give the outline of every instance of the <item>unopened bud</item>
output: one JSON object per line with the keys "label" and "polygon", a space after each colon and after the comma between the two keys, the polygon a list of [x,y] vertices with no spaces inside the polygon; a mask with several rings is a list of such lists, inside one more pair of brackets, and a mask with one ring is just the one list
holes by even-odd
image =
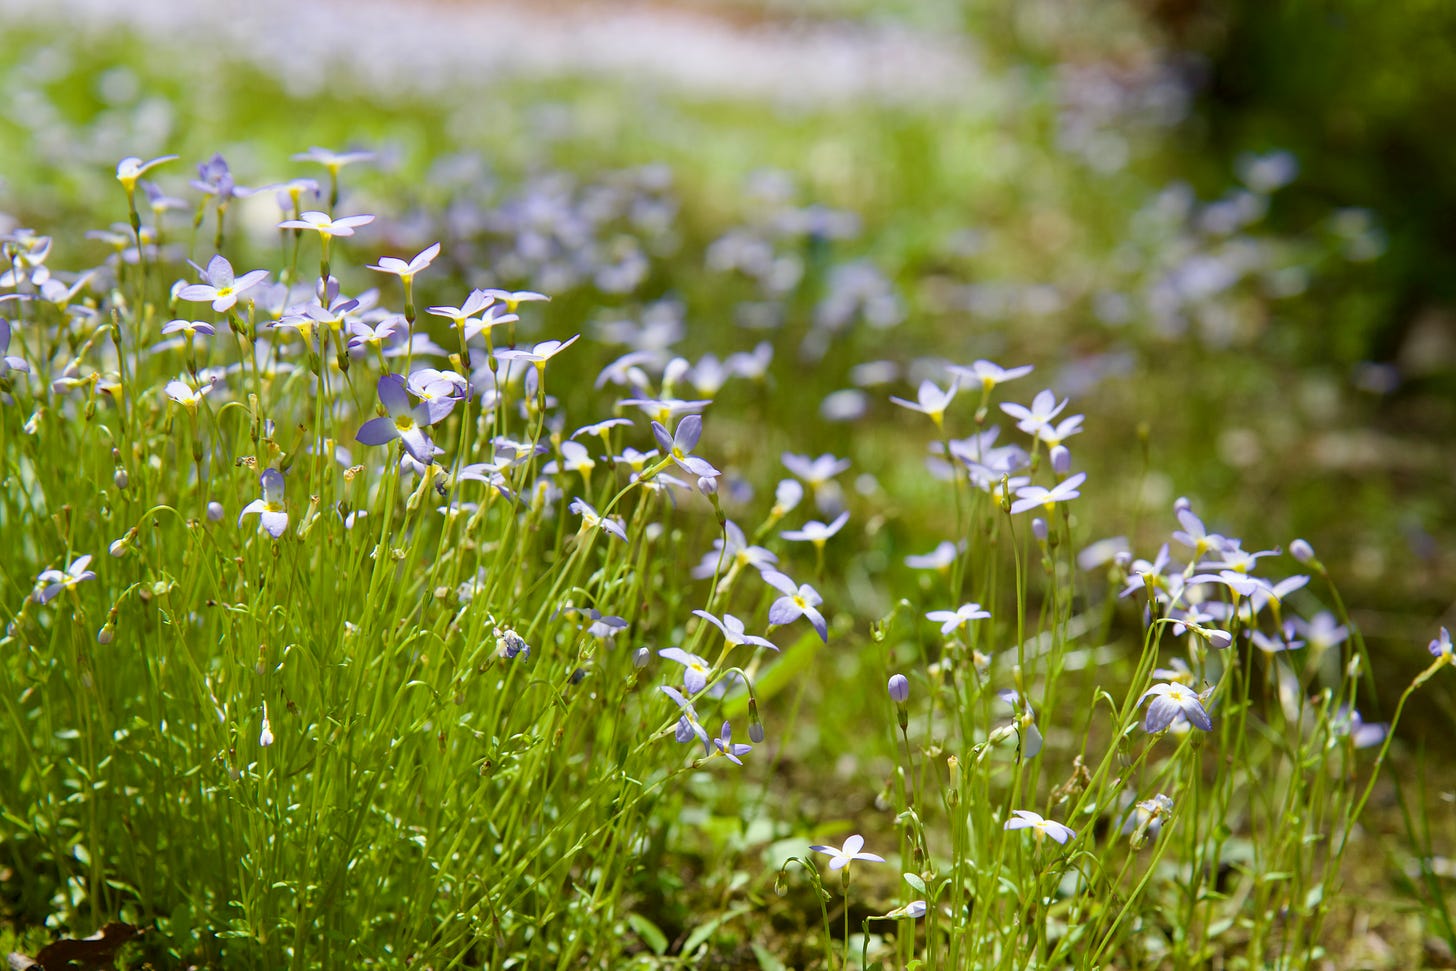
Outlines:
{"label": "unopened bud", "polygon": [[1052,447],[1049,452],[1050,461],[1054,474],[1060,478],[1069,474],[1071,466],[1071,452],[1066,446],[1059,444]]}
{"label": "unopened bud", "polygon": [[908,700],[909,690],[908,680],[901,674],[895,674],[888,680],[888,692],[892,700],[898,705],[903,705]]}

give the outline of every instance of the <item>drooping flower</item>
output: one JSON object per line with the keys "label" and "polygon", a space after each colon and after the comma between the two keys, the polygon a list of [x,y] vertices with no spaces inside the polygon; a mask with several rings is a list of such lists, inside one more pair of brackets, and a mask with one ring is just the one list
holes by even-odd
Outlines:
{"label": "drooping flower", "polygon": [[680,713],[679,721],[675,729],[675,738],[681,743],[686,743],[695,737],[705,745],[705,755],[711,754],[712,749],[709,735],[701,723],[691,701],[674,688],[660,685],[659,690],[665,694],[679,707]]}
{"label": "drooping flower", "polygon": [[260,476],[262,497],[251,502],[241,511],[238,522],[240,528],[244,518],[251,514],[258,514],[260,518],[260,526],[275,539],[279,538],[287,528],[289,519],[285,503],[285,483],[284,474],[277,469],[267,468]]}
{"label": "drooping flower", "polygon": [[689,694],[696,694],[704,689],[712,672],[712,667],[707,660],[675,646],[658,651],[659,656],[683,665],[685,669],[683,683]]}

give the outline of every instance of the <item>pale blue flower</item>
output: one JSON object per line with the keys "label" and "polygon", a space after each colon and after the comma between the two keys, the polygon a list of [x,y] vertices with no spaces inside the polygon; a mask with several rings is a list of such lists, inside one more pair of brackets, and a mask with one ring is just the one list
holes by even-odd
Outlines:
{"label": "pale blue flower", "polygon": [[1047,819],[1032,811],[1026,810],[1015,810],[1012,818],[1007,820],[1004,826],[1005,830],[1031,829],[1038,840],[1048,836],[1060,844],[1064,844],[1076,836],[1075,831],[1059,822]]}
{"label": "pale blue flower", "polygon": [[260,476],[262,497],[251,502],[241,511],[238,522],[240,528],[244,518],[252,514],[258,514],[260,518],[260,526],[275,539],[279,538],[287,528],[289,520],[285,502],[285,481],[283,473],[276,469],[268,468]]}
{"label": "pale blue flower", "polygon": [[830,855],[829,867],[832,872],[846,868],[855,861],[885,862],[883,857],[862,851],[865,841],[861,835],[855,834],[846,839],[841,848],[825,845],[814,845],[810,847],[813,851],[825,853]]}

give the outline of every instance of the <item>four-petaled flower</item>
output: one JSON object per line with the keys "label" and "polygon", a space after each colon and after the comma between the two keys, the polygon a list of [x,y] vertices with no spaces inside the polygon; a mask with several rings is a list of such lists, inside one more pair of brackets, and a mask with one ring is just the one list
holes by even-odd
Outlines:
{"label": "four-petaled flower", "polygon": [[959,384],[958,375],[945,391],[929,380],[922,381],[917,392],[918,402],[913,402],[893,396],[889,399],[894,403],[908,409],[923,413],[930,417],[938,428],[942,427],[945,410],[956,395]]}
{"label": "four-petaled flower", "polygon": [[1059,822],[1047,819],[1032,811],[1026,810],[1015,810],[1012,818],[1006,821],[1004,828],[1008,830],[1031,829],[1038,840],[1048,836],[1060,844],[1064,844],[1076,836],[1075,831]]}
{"label": "four-petaled flower", "polygon": [[702,419],[700,415],[693,414],[685,417],[679,422],[675,433],[670,434],[660,422],[652,421],[652,429],[655,439],[665,455],[673,460],[681,469],[698,478],[713,479],[722,473],[704,459],[691,455],[701,435]]}
{"label": "four-petaled flower", "polygon": [[577,341],[581,335],[577,334],[565,341],[547,340],[538,343],[528,350],[523,348],[500,349],[495,351],[495,357],[501,361],[519,361],[532,363],[539,371],[544,369],[545,363],[551,358]]}
{"label": "four-petaled flower", "polygon": [[974,620],[991,618],[991,614],[985,610],[977,603],[966,603],[954,610],[945,610],[931,611],[926,614],[927,619],[941,623],[941,635],[947,635]]}
{"label": "four-petaled flower", "polygon": [[453,408],[455,400],[449,397],[434,397],[421,400],[418,404],[411,404],[404,377],[397,374],[386,374],[379,379],[377,389],[380,400],[389,414],[371,419],[363,424],[356,434],[356,440],[365,445],[381,445],[397,438],[411,457],[425,465],[431,464],[438,450],[424,429],[443,419]]}
{"label": "four-petaled flower", "polygon": [[581,516],[583,521],[581,529],[583,533],[595,528],[598,528],[624,541],[628,538],[624,528],[619,522],[611,518],[601,516],[592,505],[577,496],[569,505],[569,510]]}
{"label": "four-petaled flower", "polygon": [[751,751],[752,746],[745,743],[733,743],[731,739],[731,723],[725,720],[719,737],[712,739],[712,744],[717,751],[734,763],[741,766],[743,764],[739,756],[746,754]]}
{"label": "four-petaled flower", "polygon": [[509,313],[516,313],[521,302],[550,301],[550,296],[534,291],[508,291],[501,289],[488,289],[482,292],[487,296],[501,301]]}
{"label": "four-petaled flower", "polygon": [[423,250],[407,262],[401,259],[387,256],[380,258],[379,263],[366,267],[374,270],[399,276],[402,280],[411,281],[415,275],[428,267],[441,250],[441,244],[437,242]]}
{"label": "four-petaled flower", "polygon": [[695,737],[705,745],[705,755],[710,755],[712,751],[710,737],[700,721],[691,701],[674,688],[665,685],[658,688],[678,705],[681,714],[675,730],[675,737],[679,743],[686,743]]}
{"label": "four-petaled flower", "polygon": [[957,378],[963,377],[980,383],[984,392],[988,392],[998,384],[1023,376],[1031,372],[1033,368],[1029,365],[1008,368],[1004,368],[988,360],[977,360],[969,367],[953,365],[948,368]]}
{"label": "four-petaled flower", "polygon": [[1016,514],[1033,509],[1039,506],[1049,510],[1057,503],[1081,496],[1078,488],[1086,479],[1086,473],[1079,473],[1066,479],[1049,489],[1039,486],[1029,485],[1017,489],[1016,493],[1019,498],[1011,505],[1010,512]]}
{"label": "four-petaled flower", "polygon": [[683,665],[685,669],[683,680],[684,686],[690,694],[696,694],[704,689],[713,669],[707,660],[676,647],[659,650],[659,656]]}
{"label": "four-petaled flower", "polygon": [[376,217],[369,214],[350,216],[334,219],[327,213],[315,210],[301,212],[299,219],[286,220],[277,224],[278,228],[285,229],[289,228],[316,231],[324,238],[347,237],[352,236],[356,228],[371,223]]}
{"label": "four-petaled flower", "polygon": [[87,553],[73,560],[64,572],[54,569],[44,570],[37,578],[37,589],[34,594],[34,599],[40,603],[47,603],[63,590],[72,589],[81,582],[95,578],[96,574],[87,568],[93,556]]}
{"label": "four-petaled flower", "polygon": [[196,302],[210,302],[215,312],[223,313],[232,308],[242,293],[260,283],[269,276],[268,271],[259,269],[248,272],[239,278],[235,278],[233,268],[227,259],[219,254],[210,260],[206,269],[200,271],[205,283],[185,285],[177,294],[179,299]]}
{"label": "four-petaled flower", "polygon": [[743,622],[731,614],[724,614],[721,620],[707,611],[696,609],[692,612],[715,626],[723,633],[727,648],[745,644],[765,647],[777,651],[778,647],[765,638],[744,633],[746,629]]}
{"label": "four-petaled flower", "polygon": [[783,539],[793,541],[807,541],[822,549],[827,540],[837,534],[847,522],[850,516],[849,511],[844,511],[829,524],[814,520],[809,521],[802,529],[784,531],[781,535]]}
{"label": "four-petaled flower", "polygon": [[240,528],[244,517],[257,513],[260,517],[260,526],[275,539],[279,538],[286,529],[289,519],[285,504],[285,482],[283,472],[269,467],[260,476],[262,497],[254,500],[245,507],[240,514],[238,522]]}
{"label": "four-petaled flower", "polygon": [[1048,427],[1066,406],[1068,402],[1064,398],[1059,404],[1054,393],[1048,389],[1040,392],[1036,395],[1030,408],[1017,403],[1004,403],[1000,406],[1003,411],[1014,418],[1018,419],[1017,428],[1033,436],[1039,436],[1042,429]]}
{"label": "four-petaled flower", "polygon": [[117,166],[116,176],[129,195],[134,191],[139,178],[149,170],[155,167],[170,161],[176,160],[180,156],[174,155],[166,155],[144,162],[141,158],[133,156],[122,159]]}
{"label": "four-petaled flower", "polygon": [[1139,699],[1138,706],[1152,697],[1144,722],[1144,730],[1150,733],[1157,733],[1167,729],[1177,721],[1185,720],[1203,731],[1211,731],[1212,723],[1198,695],[1185,685],[1174,683],[1160,683],[1152,686]]}
{"label": "four-petaled flower", "polygon": [[854,861],[885,862],[884,858],[872,853],[862,852],[865,840],[860,834],[854,834],[847,838],[841,848],[825,845],[814,845],[809,848],[814,851],[830,854],[829,868],[834,871],[846,868]]}
{"label": "four-petaled flower", "polygon": [[786,575],[777,571],[763,571],[762,576],[764,581],[784,594],[770,606],[768,618],[773,626],[784,626],[802,616],[808,619],[823,641],[827,644],[827,623],[817,607],[822,601],[821,596],[808,584],[797,585]]}

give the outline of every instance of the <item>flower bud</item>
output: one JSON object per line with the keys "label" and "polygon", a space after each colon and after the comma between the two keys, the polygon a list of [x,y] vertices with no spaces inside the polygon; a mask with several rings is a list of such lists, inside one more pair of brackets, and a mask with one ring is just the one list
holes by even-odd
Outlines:
{"label": "flower bud", "polygon": [[1044,518],[1040,517],[1034,517],[1032,521],[1031,527],[1033,534],[1039,543],[1043,544],[1047,541],[1048,533],[1048,527]]}
{"label": "flower bud", "polygon": [[1290,554],[1299,562],[1307,564],[1312,563],[1315,559],[1315,552],[1310,544],[1305,539],[1296,539],[1290,544],[1289,549]]}
{"label": "flower bud", "polygon": [[99,631],[97,635],[97,642],[102,645],[110,644],[114,639],[115,628],[113,623],[107,622]]}
{"label": "flower bud", "polygon": [[1071,467],[1071,452],[1066,446],[1059,444],[1052,447],[1049,451],[1050,460],[1053,471],[1058,478],[1068,475]]}
{"label": "flower bud", "polygon": [[904,705],[908,699],[909,691],[908,680],[901,674],[895,674],[888,680],[888,692],[892,700],[898,705]]}
{"label": "flower bud", "polygon": [[207,504],[207,517],[209,521],[216,522],[221,521],[225,511],[223,506],[220,502],[212,501]]}

